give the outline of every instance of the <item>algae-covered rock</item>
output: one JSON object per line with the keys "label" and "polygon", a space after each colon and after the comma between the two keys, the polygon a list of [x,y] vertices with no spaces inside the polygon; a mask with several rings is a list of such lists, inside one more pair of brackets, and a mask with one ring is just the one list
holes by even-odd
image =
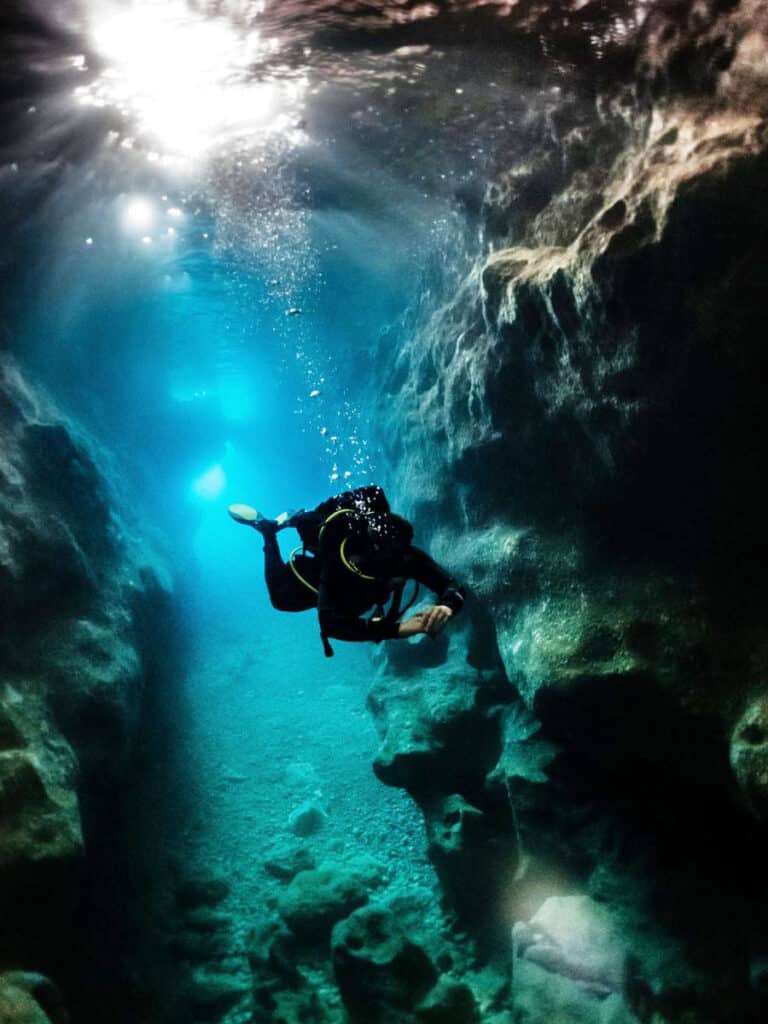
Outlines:
{"label": "algae-covered rock", "polygon": [[230,885],[214,871],[199,869],[195,874],[181,875],[176,865],[176,883],[173,895],[175,912],[172,916],[173,933],[166,945],[173,966],[175,1014],[181,1018],[216,1024],[223,1020],[230,1024],[251,1019],[254,981],[250,956],[251,951],[238,925],[238,918],[224,909],[222,905],[229,895]]}
{"label": "algae-covered rock", "polygon": [[408,936],[390,909],[383,905],[372,905],[356,911],[334,928],[331,941],[334,971],[344,1003],[353,1024],[373,1024],[397,1020],[399,1012],[414,1011],[437,980],[437,970],[422,946]]}
{"label": "algae-covered rock", "polygon": [[25,971],[8,971],[0,974],[0,1020],[5,1024],[69,1024],[69,1016],[61,992],[47,977],[37,973]]}
{"label": "algae-covered rock", "polygon": [[360,857],[345,861],[321,863],[317,868],[299,872],[278,898],[278,911],[283,919],[296,936],[306,940],[318,940],[328,935],[334,924],[368,901],[371,889],[380,884],[383,878],[383,869],[372,858]]}
{"label": "algae-covered rock", "polygon": [[290,881],[301,871],[311,870],[316,866],[314,858],[308,850],[302,848],[283,855],[279,854],[268,859],[264,864],[265,870],[274,877],[282,881]]}
{"label": "algae-covered rock", "polygon": [[27,992],[13,985],[5,983],[0,975],[0,1019],[5,1024],[52,1024],[51,1018],[46,1014],[35,999]]}
{"label": "algae-covered rock", "polygon": [[750,704],[744,712],[734,728],[730,745],[730,761],[739,786],[755,812],[763,819],[768,818],[768,696],[763,696]]}
{"label": "algae-covered rock", "polygon": [[296,938],[280,918],[258,920],[251,929],[247,942],[247,951],[257,987],[262,982],[270,989],[274,987],[275,977],[281,982],[293,985],[299,982],[301,977],[296,964]]}
{"label": "algae-covered rock", "polygon": [[[483,1007],[483,1020],[508,1012],[516,1022],[632,1020],[751,1021],[765,1014],[746,965],[760,962],[768,919],[764,873],[768,732],[764,693],[768,667],[766,531],[759,501],[768,443],[764,417],[763,274],[750,253],[768,237],[768,207],[762,200],[768,160],[765,4],[683,4],[672,10],[656,4],[633,41],[626,35],[627,85],[596,83],[597,105],[557,103],[553,136],[546,131],[490,185],[483,206],[483,247],[457,260],[438,295],[425,288],[421,313],[384,339],[376,387],[382,442],[390,451],[390,500],[414,521],[418,542],[471,588],[478,610],[450,627],[450,649],[429,668],[399,651],[379,671],[370,701],[382,742],[376,769],[383,780],[412,792],[426,816],[434,862],[450,904],[472,906],[471,892],[490,880],[483,842],[464,843],[456,831],[516,838],[515,871],[488,886],[485,902],[536,932],[515,963],[515,1005]],[[511,692],[482,704],[478,677],[500,663]],[[588,905],[604,929],[585,933],[571,913]],[[548,936],[534,930],[536,911],[550,919]]]}
{"label": "algae-covered rock", "polygon": [[338,997],[332,993],[315,988],[308,980],[299,991],[277,991],[271,1005],[262,1015],[257,1014],[254,1019],[254,1024],[347,1024],[347,1019],[342,1007],[338,1005]]}
{"label": "algae-covered rock", "polygon": [[[0,751],[0,811],[4,822],[2,840],[0,844],[0,872],[18,871],[24,864],[35,863],[41,871],[45,865],[74,865],[83,852],[82,830],[78,802],[74,791],[65,784],[74,778],[74,760],[71,748],[59,737],[56,742],[46,749],[37,743],[20,749],[7,749]],[[6,687],[6,700],[10,691]]]}
{"label": "algae-covered rock", "polygon": [[344,1017],[337,991],[330,981],[319,983],[316,958],[307,968],[301,962],[301,951],[296,938],[279,919],[261,920],[253,929],[248,941],[248,953],[253,976],[254,1024],[271,1024],[280,1020],[288,1024],[343,1024]]}

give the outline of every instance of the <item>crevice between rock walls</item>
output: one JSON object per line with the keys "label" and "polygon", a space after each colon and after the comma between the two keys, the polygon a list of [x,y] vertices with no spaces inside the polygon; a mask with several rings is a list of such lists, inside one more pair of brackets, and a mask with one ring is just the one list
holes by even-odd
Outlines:
{"label": "crevice between rock walls", "polygon": [[152,754],[145,716],[157,703],[157,690],[176,690],[178,664],[174,661],[172,588],[167,564],[146,542],[146,532],[110,482],[109,459],[29,383],[9,358],[0,363],[0,903],[0,1020],[22,1023],[136,1019],[135,987],[130,984],[131,964],[150,940],[137,917],[147,895],[137,858],[142,820],[138,795],[144,776],[142,759]]}

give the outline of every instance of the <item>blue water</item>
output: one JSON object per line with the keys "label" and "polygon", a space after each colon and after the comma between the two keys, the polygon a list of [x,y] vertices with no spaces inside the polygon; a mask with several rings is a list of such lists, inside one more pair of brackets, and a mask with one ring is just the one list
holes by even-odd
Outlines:
{"label": "blue water", "polygon": [[[377,740],[364,704],[371,669],[369,649],[340,643],[332,663],[324,658],[315,614],[283,615],[270,606],[263,579],[260,536],[229,519],[227,505],[247,501],[272,516],[285,509],[313,506],[333,492],[375,480],[384,469],[369,411],[361,400],[371,383],[365,374],[381,330],[397,316],[409,295],[410,281],[376,257],[354,261],[371,241],[343,215],[301,216],[302,236],[280,238],[287,267],[220,242],[216,205],[196,214],[199,202],[164,182],[131,193],[130,204],[145,203],[155,217],[153,243],[125,228],[113,211],[126,205],[122,192],[69,208],[46,242],[46,256],[28,283],[17,349],[28,371],[116,458],[122,489],[135,508],[137,527],[149,527],[174,566],[188,669],[168,746],[175,768],[157,782],[161,848],[192,866],[236,878],[235,898],[244,908],[264,886],[261,862],[287,830],[288,814],[306,798],[319,799],[330,815],[327,838],[349,837],[361,801],[377,809],[378,824],[366,830],[366,844],[406,830],[399,851],[424,843],[416,813],[402,794],[384,791],[370,770]],[[288,530],[279,537],[285,556],[299,539]],[[291,783],[307,764],[313,785]],[[406,869],[415,878],[428,875],[424,860]],[[169,225],[177,232],[172,244],[156,241]],[[351,235],[344,252],[326,248]]]}

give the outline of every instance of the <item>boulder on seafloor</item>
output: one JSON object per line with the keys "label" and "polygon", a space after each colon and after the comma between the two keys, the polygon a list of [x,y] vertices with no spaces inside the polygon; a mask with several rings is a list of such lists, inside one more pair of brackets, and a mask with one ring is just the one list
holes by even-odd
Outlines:
{"label": "boulder on seafloor", "polygon": [[314,941],[325,938],[336,923],[367,902],[371,890],[383,883],[383,867],[372,858],[362,855],[342,861],[326,861],[313,869],[299,872],[279,896],[277,907],[279,914],[296,936],[307,941]]}
{"label": "boulder on seafloor", "polygon": [[357,910],[334,928],[331,939],[334,971],[341,994],[352,1024],[394,1024],[401,1019],[405,1024],[437,980],[439,973],[424,948],[410,937],[401,927],[395,914],[385,905],[371,905]]}
{"label": "boulder on seafloor", "polygon": [[523,960],[516,965],[513,991],[515,1024],[552,1024],[556,1021],[560,1024],[640,1024],[640,1020],[630,1010],[621,996],[616,993],[608,995],[593,992],[581,982],[549,970],[534,962]]}
{"label": "boulder on seafloor", "polygon": [[289,816],[288,824],[293,833],[301,837],[307,837],[315,834],[323,828],[327,815],[323,808],[315,800],[307,800],[293,810]]}
{"label": "boulder on seafloor", "polygon": [[298,991],[279,991],[275,993],[272,1005],[267,1011],[262,1013],[257,1009],[255,1017],[247,1024],[349,1024],[342,1007],[338,1005],[338,996],[326,990],[317,988],[308,980],[305,987]]}
{"label": "boulder on seafloor", "polygon": [[238,918],[221,907],[230,893],[229,883],[214,871],[202,870],[190,875],[180,875],[176,865],[174,935],[166,945],[172,957],[177,977],[176,993],[177,1003],[176,1013],[182,1018],[217,1024],[223,1019],[249,1020],[253,1008],[252,975],[248,949],[238,928]]}
{"label": "boulder on seafloor", "polygon": [[275,917],[258,920],[251,929],[247,941],[247,951],[257,989],[261,983],[270,990],[274,988],[276,979],[282,984],[293,987],[301,982],[301,976],[296,964],[296,937],[287,927],[282,919]]}
{"label": "boulder on seafloor", "polygon": [[315,860],[310,851],[304,844],[295,840],[286,840],[277,841],[272,848],[269,856],[264,863],[264,869],[272,876],[282,881],[290,881],[299,871],[309,870],[315,867]]}
{"label": "boulder on seafloor", "polygon": [[624,983],[628,951],[626,939],[621,936],[607,909],[584,894],[547,898],[527,925],[521,923],[515,926],[514,937],[518,956],[544,967],[552,972],[579,981],[586,987],[605,996],[613,992],[620,992]]}
{"label": "boulder on seafloor", "polygon": [[305,973],[300,967],[300,953],[296,938],[279,918],[257,922],[248,938],[248,951],[253,980],[254,1024],[275,1024],[278,1020],[289,1024],[343,1024],[344,1017],[337,992],[330,983],[318,983],[317,965]]}

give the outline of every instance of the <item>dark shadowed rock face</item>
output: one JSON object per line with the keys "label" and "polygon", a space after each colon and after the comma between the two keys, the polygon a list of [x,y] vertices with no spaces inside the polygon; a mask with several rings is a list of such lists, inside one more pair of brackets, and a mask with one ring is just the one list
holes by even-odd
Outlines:
{"label": "dark shadowed rock face", "polygon": [[[763,411],[766,375],[764,272],[761,256],[768,241],[768,11],[763,3],[656,5],[640,36],[627,43],[635,58],[634,82],[602,81],[591,119],[564,106],[547,142],[490,186],[484,203],[484,248],[441,304],[425,304],[400,349],[382,347],[383,400],[379,407],[390,446],[394,502],[416,522],[418,539],[473,588],[473,602],[437,667],[425,667],[407,647],[384,657],[370,701],[383,741],[375,769],[385,782],[406,787],[424,809],[431,850],[449,904],[474,931],[483,926],[467,909],[478,891],[506,938],[515,970],[510,1011],[524,1021],[759,1021],[767,1012],[760,977],[768,936],[768,890],[765,875],[768,776],[766,535],[760,498],[768,445]],[[505,871],[488,859],[489,844],[464,843],[451,833],[465,817],[467,836],[485,830],[506,844]]]}
{"label": "dark shadowed rock face", "polygon": [[67,1019],[53,983],[33,972],[44,971],[66,990],[77,988],[79,946],[84,940],[81,900],[92,865],[87,845],[114,827],[116,792],[132,754],[155,647],[150,621],[160,622],[169,598],[165,571],[132,531],[94,448],[25,381],[11,363],[0,363],[0,758],[0,912],[3,918],[0,964],[0,1018],[33,1024]]}

